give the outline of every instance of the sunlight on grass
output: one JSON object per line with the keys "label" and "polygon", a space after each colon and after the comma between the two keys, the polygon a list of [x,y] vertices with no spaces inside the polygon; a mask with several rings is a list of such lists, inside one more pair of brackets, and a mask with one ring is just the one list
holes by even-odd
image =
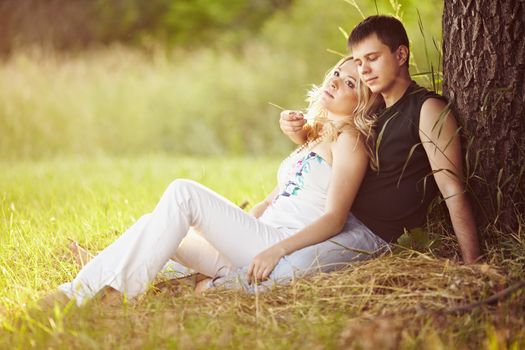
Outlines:
{"label": "sunlight on grass", "polygon": [[[498,216],[480,231],[486,242],[484,264],[465,266],[456,261],[459,250],[442,203],[434,203],[428,224],[402,236],[392,253],[328,274],[314,275],[254,296],[233,290],[218,289],[197,297],[190,286],[145,295],[115,307],[103,307],[96,302],[39,312],[33,307],[36,300],[79,272],[67,247],[71,238],[95,253],[105,247],[144,213],[150,212],[169,183],[176,178],[192,178],[239,204],[248,201],[252,206],[273,188],[278,162],[293,147],[280,131],[277,121],[281,108],[304,109],[304,95],[311,83],[318,83],[324,72],[346,49],[346,35],[362,17],[378,12],[399,15],[411,34],[410,71],[420,84],[440,91],[442,82],[440,36],[442,0],[424,3],[392,0],[375,2],[341,0],[329,5],[319,0],[295,0],[291,10],[277,12],[261,29],[259,34],[236,49],[224,50],[203,47],[194,51],[164,48],[154,43],[141,49],[116,45],[73,54],[26,49],[17,51],[0,63],[0,287],[0,349],[52,348],[63,349],[165,348],[202,349],[214,348],[285,349],[293,348],[424,349],[471,348],[514,349],[525,348],[525,291],[521,286],[496,303],[486,299],[524,279],[525,245],[523,214],[516,214],[520,229],[510,234],[496,225]],[[472,170],[467,160],[467,178],[475,176],[477,159]]]}
{"label": "sunlight on grass", "polygon": [[[94,252],[103,249],[141,215],[151,210],[172,179],[184,177],[201,182],[237,203],[247,200],[252,204],[263,198],[275,186],[275,171],[279,162],[276,158],[186,158],[158,155],[132,158],[57,158],[45,161],[0,161],[0,286],[0,348],[67,348],[108,349],[124,345],[133,348],[313,348],[359,347],[365,349],[419,348],[428,346],[446,348],[457,344],[481,346],[488,342],[503,344],[523,344],[523,290],[516,292],[498,306],[475,308],[470,312],[451,311],[454,307],[482,300],[523,275],[521,260],[499,256],[504,250],[490,251],[490,265],[462,266],[451,260],[436,258],[433,252],[420,253],[400,246],[394,254],[358,264],[338,272],[317,275],[254,297],[235,290],[216,290],[203,297],[194,295],[189,285],[174,292],[148,293],[135,301],[109,308],[91,302],[81,308],[69,307],[38,313],[32,306],[35,300],[72,278],[78,270],[67,248],[69,236]],[[434,221],[428,229],[438,233],[443,223]],[[513,248],[518,257],[524,255],[523,249]],[[509,313],[509,318],[499,319],[501,312]],[[522,236],[515,237],[523,243]]]}
{"label": "sunlight on grass", "polygon": [[[348,33],[361,17],[353,6],[344,1],[335,1],[328,7],[321,1],[297,0],[290,12],[278,12],[267,21],[257,36],[248,40],[239,49],[219,50],[205,47],[192,51],[180,48],[166,48],[154,43],[142,49],[117,45],[78,52],[60,53],[34,47],[16,50],[0,64],[0,159],[38,159],[60,155],[96,155],[105,154],[126,156],[156,152],[197,155],[279,155],[289,145],[279,130],[277,121],[280,111],[267,102],[291,109],[305,109],[305,95],[311,84],[319,83],[327,69],[339,59],[335,52],[346,53],[346,40],[340,32]],[[420,5],[420,17],[416,16],[417,6],[403,6],[404,22],[410,32],[417,33],[422,26],[426,36],[412,34],[411,69],[414,73],[430,71],[434,61],[439,61],[439,51],[426,48],[427,41],[439,40],[441,2]],[[382,13],[399,12],[398,3],[354,1],[366,15],[375,14],[377,6]],[[431,86],[430,78],[423,73],[416,77],[426,86]]]}
{"label": "sunlight on grass", "polygon": [[6,307],[19,306],[38,297],[42,292],[51,290],[61,282],[71,278],[76,270],[66,249],[68,242],[67,238],[73,238],[94,251],[102,249],[112,241],[138,218],[152,209],[169,183],[176,178],[190,178],[206,185],[237,203],[248,200],[252,205],[270,192],[275,184],[275,172],[278,162],[273,159],[235,159],[207,158],[197,159],[163,156],[154,156],[135,159],[116,159],[100,158],[95,160],[65,159],[37,162],[0,162],[0,191],[1,197],[0,244],[0,284],[5,286],[0,292],[0,299]]}
{"label": "sunlight on grass", "polygon": [[[11,58],[7,64],[0,65],[0,158],[47,157],[54,154],[145,154],[160,150],[171,153],[201,155],[242,154],[246,153],[279,154],[288,142],[281,137],[277,122],[279,111],[266,102],[272,101],[289,106],[302,106],[307,83],[304,64],[295,64],[287,69],[288,75],[281,74],[284,65],[288,65],[286,58],[262,48],[253,47],[250,52],[260,57],[256,62],[244,57],[227,54],[218,55],[206,50],[190,54],[185,53],[171,54],[159,49],[153,58],[144,53],[128,49],[118,48],[72,57],[42,57],[21,53]],[[283,94],[283,87],[294,87]]]}

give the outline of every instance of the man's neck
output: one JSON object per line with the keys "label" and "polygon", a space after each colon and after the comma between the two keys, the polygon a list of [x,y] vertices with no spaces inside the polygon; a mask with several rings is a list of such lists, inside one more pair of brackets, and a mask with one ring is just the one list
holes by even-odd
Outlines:
{"label": "man's neck", "polygon": [[389,107],[396,103],[404,94],[411,83],[411,78],[407,75],[407,76],[398,77],[391,86],[390,88],[383,92],[381,94],[385,102],[385,107]]}

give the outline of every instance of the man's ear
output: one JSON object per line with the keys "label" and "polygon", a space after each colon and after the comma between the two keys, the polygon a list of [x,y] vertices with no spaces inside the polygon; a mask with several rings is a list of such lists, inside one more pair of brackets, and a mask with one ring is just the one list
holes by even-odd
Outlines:
{"label": "man's ear", "polygon": [[404,45],[400,45],[397,50],[396,53],[396,57],[398,61],[399,66],[402,66],[407,62],[409,54],[409,48]]}

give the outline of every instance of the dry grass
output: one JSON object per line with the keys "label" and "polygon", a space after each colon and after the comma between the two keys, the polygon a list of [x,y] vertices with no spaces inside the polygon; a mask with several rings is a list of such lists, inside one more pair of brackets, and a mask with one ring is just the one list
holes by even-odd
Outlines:
{"label": "dry grass", "polygon": [[4,343],[24,348],[34,345],[47,348],[190,348],[349,348],[372,349],[421,348],[475,348],[486,347],[500,349],[525,345],[525,322],[522,315],[525,310],[525,292],[521,289],[512,294],[499,304],[476,307],[466,312],[448,312],[451,308],[484,299],[504,288],[519,276],[508,276],[504,268],[486,264],[469,266],[411,251],[404,251],[353,265],[339,271],[297,280],[289,286],[279,286],[264,294],[250,295],[231,290],[214,290],[203,296],[195,296],[190,287],[179,289],[176,296],[168,292],[158,294],[151,292],[137,300],[118,307],[103,307],[95,303],[79,308],[69,306],[66,311],[28,316],[17,316],[10,320],[12,332],[5,332]]}

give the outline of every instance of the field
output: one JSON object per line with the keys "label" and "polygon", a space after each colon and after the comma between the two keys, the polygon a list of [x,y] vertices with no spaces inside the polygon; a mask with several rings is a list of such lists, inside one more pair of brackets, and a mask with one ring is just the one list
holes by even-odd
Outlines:
{"label": "field", "polygon": [[[252,205],[272,188],[278,160],[274,158],[184,158],[160,155],[133,158],[59,158],[37,161],[0,162],[1,233],[0,258],[1,311],[0,348],[81,348],[85,349],[114,348],[331,348],[394,349],[441,349],[456,348],[519,349],[525,345],[525,296],[523,288],[508,294],[497,304],[457,308],[485,299],[522,278],[525,242],[522,231],[489,249],[484,265],[468,266],[458,264],[450,252],[455,242],[446,233],[438,248],[424,254],[405,248],[370,262],[361,263],[338,272],[310,277],[263,294],[249,295],[236,291],[218,290],[196,297],[187,286],[175,292],[149,293],[136,301],[115,307],[106,307],[93,303],[84,306],[40,312],[35,309],[35,301],[63,282],[71,279],[78,270],[67,248],[70,237],[93,251],[100,250],[142,214],[151,210],[165,187],[175,178],[184,177],[199,181],[238,203],[248,200]],[[427,228],[435,234],[445,226],[435,222]]]}
{"label": "field", "polygon": [[[104,248],[144,213],[150,212],[168,184],[177,177],[196,180],[238,203],[256,204],[274,187],[276,167],[293,147],[278,127],[279,108],[304,109],[306,91],[321,81],[325,72],[346,50],[346,35],[365,14],[386,13],[402,17],[411,39],[410,72],[419,84],[441,91],[441,25],[442,1],[335,1],[329,6],[319,0],[296,0],[290,9],[277,11],[255,32],[226,31],[221,41],[193,46],[165,45],[154,35],[136,38],[135,44],[117,41],[80,50],[53,50],[44,45],[13,46],[13,51],[0,60],[0,349],[218,349],[327,349],[340,348],[373,349],[525,349],[525,220],[523,213],[515,212],[516,229],[510,229],[499,216],[501,193],[508,179],[502,176],[493,192],[494,211],[477,218],[484,257],[480,264],[467,266],[460,262],[457,243],[442,204],[433,207],[427,226],[402,238],[393,252],[371,261],[356,264],[336,272],[303,278],[265,293],[248,294],[232,290],[214,290],[197,297],[188,284],[157,293],[153,289],[138,299],[111,308],[92,301],[83,306],[38,310],[37,301],[79,272],[68,246],[72,238],[94,253]],[[32,6],[19,5],[27,11],[29,33],[38,30]],[[471,152],[465,164],[477,163],[477,154]],[[140,5],[148,2],[128,1],[114,4]],[[205,9],[209,2],[191,2]],[[53,17],[49,25],[63,25]],[[483,181],[478,173],[472,174],[468,176]],[[512,200],[524,201],[518,192]],[[108,30],[115,28],[111,15]]]}

